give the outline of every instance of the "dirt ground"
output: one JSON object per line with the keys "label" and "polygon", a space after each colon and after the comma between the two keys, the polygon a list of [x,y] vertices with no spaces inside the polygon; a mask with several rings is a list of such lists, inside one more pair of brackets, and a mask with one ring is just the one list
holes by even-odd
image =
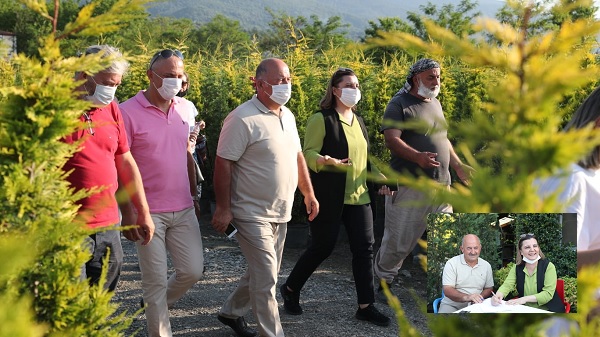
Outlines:
{"label": "dirt ground", "polygon": [[[283,300],[277,290],[281,320],[285,334],[290,337],[311,336],[398,336],[398,326],[394,318],[389,327],[381,327],[353,318],[356,311],[356,297],[351,270],[351,257],[347,242],[342,238],[333,253],[311,277],[302,291],[300,301],[305,313],[299,316],[286,315],[282,307]],[[201,223],[206,269],[205,276],[170,310],[173,335],[190,337],[195,336],[220,337],[235,336],[232,330],[218,321],[216,317],[223,302],[237,284],[239,278],[245,271],[246,263],[236,242],[216,233],[209,225],[210,214]],[[417,309],[415,300],[411,294],[412,288],[421,299],[426,299],[426,273],[409,258],[392,290],[400,299],[407,316],[415,328],[427,336],[431,335],[427,327],[426,316]],[[139,309],[139,303],[142,296],[140,276],[134,245],[123,238],[125,260],[121,280],[114,297],[115,301],[121,303],[122,308],[131,312]],[[285,246],[278,286],[288,276],[303,249]],[[147,336],[145,318],[143,314],[136,317],[130,329],[126,332],[126,336]],[[394,312],[384,303],[376,303],[377,308],[392,318]],[[257,327],[251,312],[245,317],[250,326]]]}

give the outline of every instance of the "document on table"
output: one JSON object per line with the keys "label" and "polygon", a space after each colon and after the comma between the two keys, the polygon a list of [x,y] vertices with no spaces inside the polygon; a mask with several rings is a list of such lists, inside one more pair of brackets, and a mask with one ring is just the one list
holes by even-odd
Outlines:
{"label": "document on table", "polygon": [[524,305],[511,305],[504,301],[499,306],[493,306],[491,302],[491,298],[487,298],[481,303],[473,304],[455,312],[458,313],[462,312],[467,313],[551,313],[551,312],[544,310]]}
{"label": "document on table", "polygon": [[497,306],[493,306],[491,302],[491,298],[487,298],[481,303],[477,304],[473,304],[467,307],[462,309],[464,311],[468,311],[472,313],[492,313],[505,312],[505,309],[509,309],[506,307],[511,307],[504,301],[501,302],[503,303]]}

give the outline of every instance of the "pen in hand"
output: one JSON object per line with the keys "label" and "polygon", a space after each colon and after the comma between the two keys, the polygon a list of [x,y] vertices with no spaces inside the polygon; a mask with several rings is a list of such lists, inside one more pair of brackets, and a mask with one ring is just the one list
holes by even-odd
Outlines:
{"label": "pen in hand", "polygon": [[496,299],[496,295],[492,290],[492,295],[491,304],[494,306],[500,305],[502,302],[501,298],[498,302],[496,302],[497,298]]}

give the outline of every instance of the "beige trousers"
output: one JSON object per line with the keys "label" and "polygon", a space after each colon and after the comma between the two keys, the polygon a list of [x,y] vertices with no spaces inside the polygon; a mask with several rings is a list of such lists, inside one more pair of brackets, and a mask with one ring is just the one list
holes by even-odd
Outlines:
{"label": "beige trousers", "polygon": [[374,264],[374,271],[376,276],[387,283],[392,283],[395,277],[402,266],[404,260],[414,248],[426,229],[426,218],[428,213],[451,213],[453,210],[451,205],[447,204],[436,204],[435,201],[423,193],[403,186],[399,186],[398,191],[392,196],[386,196],[385,203],[385,225],[384,232],[380,248],[376,254]]}
{"label": "beige trousers", "polygon": [[260,337],[283,337],[284,335],[281,325],[276,297],[276,285],[282,257],[287,229],[287,223],[252,222],[233,219],[238,231],[236,238],[248,264],[248,268],[233,293],[229,295],[222,308],[220,314],[226,317],[235,319],[248,313],[251,307],[258,326]]}
{"label": "beige trousers", "polygon": [[[153,337],[172,337],[168,308],[184,295],[202,276],[204,263],[202,242],[198,221],[193,207],[181,211],[151,214],[155,227],[154,237],[147,246],[142,246],[136,243],[142,277],[143,298],[146,305],[145,313],[147,318],[148,336]],[[168,279],[167,251],[171,258],[175,271]]]}

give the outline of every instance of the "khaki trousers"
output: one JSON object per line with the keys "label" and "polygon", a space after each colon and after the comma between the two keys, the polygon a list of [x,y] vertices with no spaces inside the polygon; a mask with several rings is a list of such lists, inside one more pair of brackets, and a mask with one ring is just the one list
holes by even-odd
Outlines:
{"label": "khaki trousers", "polygon": [[[184,295],[202,276],[204,263],[202,241],[198,221],[193,207],[181,211],[151,214],[155,227],[154,237],[147,246],[142,246],[136,243],[142,277],[143,298],[146,305],[145,313],[147,318],[148,336],[153,337],[172,337],[168,308]],[[168,279],[167,251],[170,255],[175,271]]]}
{"label": "khaki trousers", "polygon": [[452,206],[448,204],[436,204],[434,199],[419,191],[405,187],[399,186],[397,192],[392,196],[386,196],[385,203],[385,225],[384,232],[380,248],[375,257],[374,270],[377,277],[389,284],[393,282],[394,278],[402,266],[404,260],[411,252],[426,229],[426,218],[428,213],[452,213]]}
{"label": "khaki trousers", "polygon": [[260,337],[283,337],[284,335],[280,321],[278,305],[276,298],[276,285],[282,257],[287,229],[287,223],[274,223],[238,220],[234,219],[234,223],[238,229],[236,238],[248,264],[247,272],[242,276],[236,289],[229,296],[221,309],[220,314],[226,317],[235,319],[248,313],[251,307],[258,326]]}

